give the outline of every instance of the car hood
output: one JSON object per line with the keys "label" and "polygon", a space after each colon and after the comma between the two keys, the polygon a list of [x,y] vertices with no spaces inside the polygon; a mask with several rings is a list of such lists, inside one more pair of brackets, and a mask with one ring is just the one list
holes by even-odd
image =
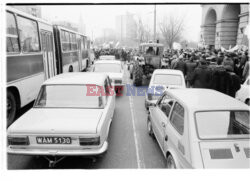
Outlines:
{"label": "car hood", "polygon": [[222,141],[200,142],[200,147],[204,165],[205,168],[250,168],[249,156],[250,154],[249,139],[245,139],[247,140],[243,140],[229,141],[228,140]]}
{"label": "car hood", "polygon": [[168,85],[167,87],[167,85],[151,84],[148,89],[147,93],[156,94],[157,94],[161,95],[165,90],[170,89],[174,89],[185,88],[185,86],[172,85]]}
{"label": "car hood", "polygon": [[18,134],[37,133],[73,133],[90,134],[94,134],[97,132],[97,128],[102,115],[103,109],[68,109],[63,108],[57,109],[59,108],[33,108],[26,113],[12,124],[8,129],[8,133]]}

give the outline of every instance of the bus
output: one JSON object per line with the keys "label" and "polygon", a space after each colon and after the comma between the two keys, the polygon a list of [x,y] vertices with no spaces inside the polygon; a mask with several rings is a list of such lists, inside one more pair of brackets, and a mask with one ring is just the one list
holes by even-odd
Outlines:
{"label": "bus", "polygon": [[55,25],[54,24],[53,30],[54,28],[55,44],[56,49],[57,69],[57,74],[68,72],[73,72],[86,71],[89,65],[89,60],[88,56],[87,37],[79,33],[65,28],[61,26]]}
{"label": "bus", "polygon": [[69,72],[84,71],[87,69],[90,64],[88,54],[87,37],[81,34],[57,25],[54,25],[46,21],[10,7],[6,7],[6,51],[7,56],[6,60],[7,68],[7,126],[9,126],[15,119],[18,110],[31,102],[35,99],[42,84],[45,80],[58,74]]}
{"label": "bus", "polygon": [[27,14],[18,10],[8,7],[6,9],[6,51],[7,59],[6,57],[7,73],[7,127],[14,121],[17,111],[22,107],[33,101],[37,95],[41,85],[47,78],[53,77],[56,73],[55,51],[53,36],[53,25],[43,20]]}

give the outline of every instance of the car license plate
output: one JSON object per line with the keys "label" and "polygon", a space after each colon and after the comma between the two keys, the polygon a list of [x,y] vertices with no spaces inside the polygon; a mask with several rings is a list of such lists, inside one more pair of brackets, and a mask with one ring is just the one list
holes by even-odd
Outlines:
{"label": "car license plate", "polygon": [[69,137],[36,137],[37,144],[71,144],[71,138]]}

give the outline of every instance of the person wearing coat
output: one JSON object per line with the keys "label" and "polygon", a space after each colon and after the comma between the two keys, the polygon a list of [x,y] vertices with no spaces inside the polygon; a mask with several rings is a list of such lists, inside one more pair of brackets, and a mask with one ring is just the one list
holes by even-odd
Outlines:
{"label": "person wearing coat", "polygon": [[237,91],[241,88],[241,80],[239,76],[233,72],[232,68],[230,67],[232,66],[227,66],[229,65],[225,66],[225,68],[230,77],[230,83],[228,85],[227,90],[227,94],[232,97],[235,98],[235,95]]}
{"label": "person wearing coat", "polygon": [[226,54],[224,59],[222,63],[223,66],[231,66],[233,71],[234,71],[234,61],[230,58],[228,54]]}
{"label": "person wearing coat", "polygon": [[186,66],[186,78],[185,76],[187,86],[188,88],[191,87],[191,83],[190,82],[192,78],[192,76],[196,67],[197,67],[197,62],[194,62],[194,57],[190,56],[192,57],[188,60],[187,59]]}
{"label": "person wearing coat", "polygon": [[248,56],[248,60],[247,60],[243,69],[243,75],[242,73],[243,81],[245,81],[249,75],[249,71],[250,67],[249,57]]}
{"label": "person wearing coat", "polygon": [[179,58],[179,59],[174,66],[173,69],[182,71],[184,76],[186,75],[186,64],[184,60],[182,54]]}
{"label": "person wearing coat", "polygon": [[197,68],[195,68],[192,78],[190,80],[191,85],[192,83],[193,88],[209,88],[210,86],[210,79],[211,81],[210,70],[208,68],[206,61],[202,60],[200,60],[199,65]]}

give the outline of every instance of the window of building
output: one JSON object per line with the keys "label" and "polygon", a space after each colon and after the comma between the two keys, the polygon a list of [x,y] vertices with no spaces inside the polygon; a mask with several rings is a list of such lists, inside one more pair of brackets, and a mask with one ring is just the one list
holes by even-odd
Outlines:
{"label": "window of building", "polygon": [[20,51],[19,45],[18,42],[18,37],[16,23],[14,15],[12,13],[8,13],[7,11],[6,19],[7,17],[6,21],[7,25],[6,26],[7,30],[6,31],[7,34],[6,39],[6,45],[7,53],[15,53]]}
{"label": "window of building", "polygon": [[39,52],[40,50],[39,40],[38,31],[38,27],[36,22],[32,20],[22,17],[18,16],[18,23],[20,39],[21,46],[21,50],[26,53],[33,52]]}
{"label": "window of building", "polygon": [[177,131],[178,133],[182,135],[184,131],[184,109],[180,104],[176,102],[173,109],[171,116],[170,121],[173,126]]}

